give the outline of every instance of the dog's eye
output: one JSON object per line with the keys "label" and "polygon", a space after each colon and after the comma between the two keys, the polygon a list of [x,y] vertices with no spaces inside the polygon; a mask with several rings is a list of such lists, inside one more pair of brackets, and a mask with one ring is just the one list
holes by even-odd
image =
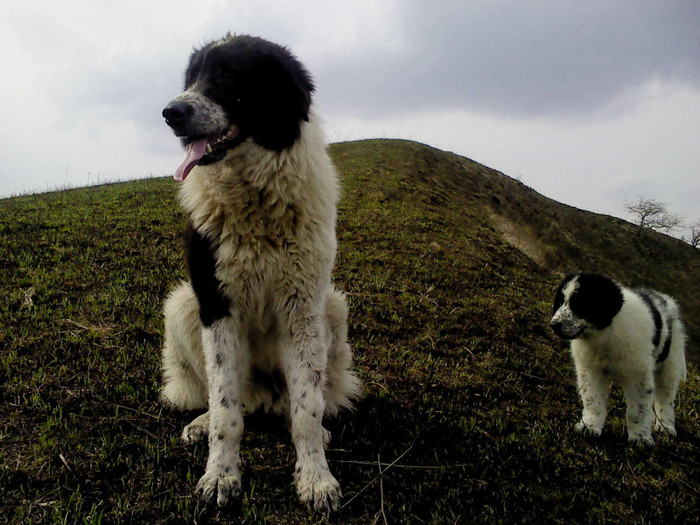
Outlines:
{"label": "dog's eye", "polygon": [[223,85],[230,84],[233,79],[233,73],[229,70],[223,68],[219,68],[213,76],[213,80],[214,84],[219,85]]}
{"label": "dog's eye", "polygon": [[576,312],[580,310],[581,306],[583,305],[584,299],[580,293],[576,292],[569,298],[569,305],[572,311]]}

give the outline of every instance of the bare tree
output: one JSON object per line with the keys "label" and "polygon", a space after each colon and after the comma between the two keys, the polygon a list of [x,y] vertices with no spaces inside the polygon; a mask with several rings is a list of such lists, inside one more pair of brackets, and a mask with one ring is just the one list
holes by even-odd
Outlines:
{"label": "bare tree", "polygon": [[682,217],[667,212],[666,205],[658,201],[640,196],[637,201],[629,202],[625,202],[625,209],[637,218],[636,224],[638,228],[637,232],[639,236],[644,232],[650,230],[664,230],[668,232],[675,230],[682,225]]}
{"label": "bare tree", "polygon": [[690,228],[690,238],[688,241],[690,245],[696,248],[700,247],[700,220],[688,227]]}

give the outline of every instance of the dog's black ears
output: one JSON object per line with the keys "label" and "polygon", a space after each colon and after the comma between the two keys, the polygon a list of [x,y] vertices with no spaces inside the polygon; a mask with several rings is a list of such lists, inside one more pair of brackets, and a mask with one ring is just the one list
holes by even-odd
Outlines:
{"label": "dog's black ears", "polygon": [[314,88],[310,76],[306,70],[287,50],[285,55],[275,57],[274,61],[267,64],[265,68],[264,81],[258,87],[255,115],[248,121],[249,133],[258,144],[268,149],[280,151],[292,145],[300,137],[302,122],[309,120],[311,98]]}

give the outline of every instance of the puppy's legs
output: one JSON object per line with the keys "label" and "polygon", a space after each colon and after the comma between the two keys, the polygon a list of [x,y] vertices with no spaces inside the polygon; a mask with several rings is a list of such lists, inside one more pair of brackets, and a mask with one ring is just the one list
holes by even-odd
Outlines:
{"label": "puppy's legs", "polygon": [[681,382],[685,380],[687,375],[685,357],[685,335],[682,323],[679,319],[674,319],[672,326],[672,338],[671,347],[666,361],[659,366],[655,373],[655,389],[656,393],[655,410],[656,419],[655,428],[666,432],[672,435],[676,435],[674,406],[675,398]]}
{"label": "puppy's legs", "polygon": [[661,430],[675,436],[677,434],[675,426],[675,415],[674,411],[675,399],[679,386],[680,380],[671,367],[663,366],[655,373],[655,393],[656,397],[654,405],[655,419],[654,429]]}
{"label": "puppy's legs", "polygon": [[583,434],[597,436],[601,434],[606,417],[607,411],[606,407],[610,381],[606,374],[601,369],[589,369],[577,364],[576,369],[579,394],[583,404],[583,408],[581,420],[576,424],[575,430]]}
{"label": "puppy's legs", "polygon": [[654,386],[654,380],[651,371],[644,371],[627,378],[622,382],[622,386],[627,407],[626,414],[626,421],[628,429],[628,438],[630,442],[647,446],[653,446],[654,442],[651,433],[653,418]]}
{"label": "puppy's legs", "polygon": [[337,507],[341,492],[337,481],[330,472],[324,452],[324,433],[322,422],[325,407],[324,392],[326,377],[327,349],[324,343],[324,328],[321,312],[311,311],[298,304],[289,315],[291,338],[283,347],[282,365],[288,387],[290,398],[291,433],[297,456],[294,476],[298,495],[303,503],[313,506],[317,511],[326,512]]}
{"label": "puppy's legs", "polygon": [[240,445],[243,429],[243,418],[241,398],[242,388],[245,383],[249,366],[249,352],[247,340],[241,332],[240,324],[235,317],[230,315],[216,321],[209,327],[202,328],[202,338],[209,384],[209,454],[205,473],[198,482],[197,490],[206,502],[215,499],[220,507],[225,505],[232,496],[237,496],[241,489],[240,460]]}

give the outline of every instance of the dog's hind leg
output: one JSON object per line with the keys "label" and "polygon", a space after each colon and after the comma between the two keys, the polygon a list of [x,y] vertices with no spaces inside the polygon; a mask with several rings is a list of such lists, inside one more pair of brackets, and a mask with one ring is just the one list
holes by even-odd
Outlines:
{"label": "dog's hind leg", "polygon": [[199,309],[196,297],[190,284],[184,281],[168,296],[164,307],[165,341],[162,353],[162,366],[164,381],[161,397],[166,402],[186,411],[207,407],[207,399],[206,373],[201,341],[201,323],[199,319]]}
{"label": "dog's hind leg", "polygon": [[203,439],[209,435],[210,419],[209,411],[207,411],[196,418],[184,428],[181,438],[186,443],[195,443]]}
{"label": "dog's hind leg", "polygon": [[654,407],[656,416],[655,429],[664,431],[672,435],[676,435],[674,406],[675,398],[681,382],[686,380],[685,343],[685,333],[680,319],[674,319],[672,323],[672,336],[670,349],[667,359],[656,368],[655,375],[655,382],[656,398]]}
{"label": "dog's hind leg", "polygon": [[654,405],[655,422],[654,429],[663,431],[673,436],[677,435],[675,424],[675,397],[679,386],[678,381],[671,381],[662,374],[656,374],[656,397]]}

